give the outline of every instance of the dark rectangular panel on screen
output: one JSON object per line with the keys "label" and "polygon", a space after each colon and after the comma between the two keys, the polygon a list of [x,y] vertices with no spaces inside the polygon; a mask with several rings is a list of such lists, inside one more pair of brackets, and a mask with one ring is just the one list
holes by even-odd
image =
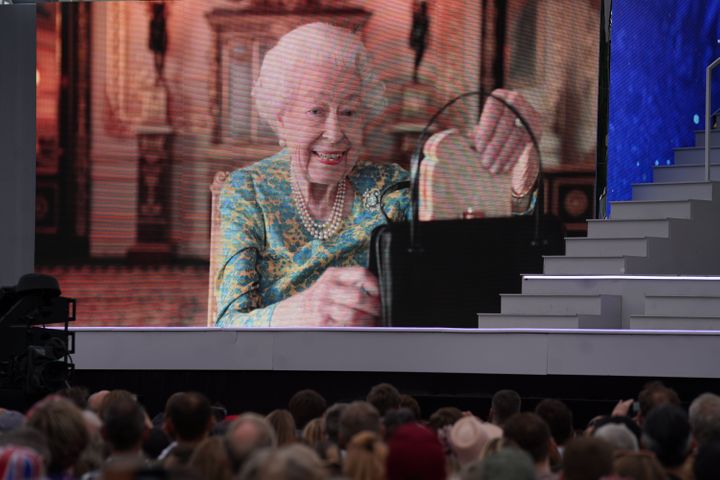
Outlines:
{"label": "dark rectangular panel on screen", "polygon": [[0,5],[0,94],[0,285],[15,285],[20,275],[33,271],[34,259],[34,220],[35,168],[34,160],[35,132],[35,5]]}

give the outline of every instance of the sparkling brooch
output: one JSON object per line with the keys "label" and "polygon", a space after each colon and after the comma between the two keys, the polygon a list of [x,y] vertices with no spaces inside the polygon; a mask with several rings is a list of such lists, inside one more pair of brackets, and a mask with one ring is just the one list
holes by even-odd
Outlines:
{"label": "sparkling brooch", "polygon": [[371,211],[378,211],[380,207],[380,191],[376,188],[368,190],[362,195],[363,204],[366,210]]}

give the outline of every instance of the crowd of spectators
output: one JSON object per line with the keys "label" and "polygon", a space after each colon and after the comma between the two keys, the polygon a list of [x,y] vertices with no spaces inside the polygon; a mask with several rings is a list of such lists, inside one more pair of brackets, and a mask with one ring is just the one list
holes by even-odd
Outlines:
{"label": "crowd of spectators", "polygon": [[286,409],[276,409],[265,415],[249,412],[232,415],[198,392],[178,392],[168,397],[164,411],[151,418],[133,393],[123,390],[101,391],[88,395],[87,390],[76,386],[46,397],[25,413],[0,409],[0,479],[105,479],[316,480],[329,479],[368,480],[622,480],[720,480],[720,397],[708,392],[694,399],[686,412],[676,392],[660,383],[649,383],[634,400],[620,400],[612,412],[595,417],[581,430],[573,423],[573,412],[559,399],[544,399],[531,411],[523,411],[523,400],[515,390],[497,391],[486,416],[446,406],[424,417],[417,401],[388,384],[375,385],[363,400],[328,405],[324,397],[314,390],[301,390],[290,398]]}

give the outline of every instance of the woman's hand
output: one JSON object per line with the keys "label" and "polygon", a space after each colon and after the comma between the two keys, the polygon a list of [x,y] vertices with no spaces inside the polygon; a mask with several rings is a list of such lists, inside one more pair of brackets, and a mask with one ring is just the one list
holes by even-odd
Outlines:
{"label": "woman's hand", "polygon": [[327,269],[309,289],[279,304],[274,313],[272,322],[273,326],[375,326],[380,314],[380,299],[377,278],[364,268],[359,267],[332,267]]}
{"label": "woman's hand", "polygon": [[[474,143],[477,151],[480,155],[481,165],[494,174],[512,171],[512,185],[513,193],[517,196],[524,196],[532,186],[538,173],[538,163],[537,155],[529,135],[514,113],[499,101],[489,96],[485,105],[479,122],[474,131]],[[542,125],[539,113],[534,109],[520,93],[502,89],[496,89],[493,94],[502,98],[515,107],[526,120],[539,140],[542,132]]]}

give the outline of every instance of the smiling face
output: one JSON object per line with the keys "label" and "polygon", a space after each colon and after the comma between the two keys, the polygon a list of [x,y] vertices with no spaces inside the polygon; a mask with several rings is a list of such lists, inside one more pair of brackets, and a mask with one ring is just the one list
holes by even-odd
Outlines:
{"label": "smiling face", "polygon": [[362,133],[364,120],[364,116],[362,112],[361,83],[359,76],[349,69],[340,69],[332,65],[325,64],[310,69],[297,87],[289,105],[278,118],[279,134],[291,153],[294,171],[311,183],[329,185],[337,183],[347,175],[356,163],[360,153],[363,137]]}

